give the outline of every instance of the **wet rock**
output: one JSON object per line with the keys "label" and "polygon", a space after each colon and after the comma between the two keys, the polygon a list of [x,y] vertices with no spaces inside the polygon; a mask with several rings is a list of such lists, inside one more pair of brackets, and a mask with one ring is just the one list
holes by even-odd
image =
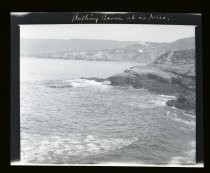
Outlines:
{"label": "wet rock", "polygon": [[169,106],[174,107],[185,110],[191,110],[195,109],[195,78],[194,76],[190,76],[178,75],[168,71],[165,71],[161,69],[157,69],[145,66],[146,67],[137,66],[130,69],[124,71],[124,73],[112,76],[106,79],[107,80],[111,81],[111,85],[130,86],[134,88],[143,88],[155,93],[169,95],[173,95],[177,96],[177,100],[169,100],[166,104]]}
{"label": "wet rock", "polygon": [[167,101],[167,103],[166,104],[171,107],[175,107],[179,109],[186,110],[195,110],[196,103],[195,92],[190,92],[186,90],[183,90],[176,100],[171,100]]}
{"label": "wet rock", "polygon": [[180,89],[180,86],[176,85],[170,83],[168,79],[162,78],[163,77],[156,75],[158,76],[153,75],[153,77],[151,74],[135,75],[127,73],[120,73],[122,74],[115,75],[105,79],[111,81],[111,85],[117,86],[116,85],[124,86],[128,86],[128,85],[138,89],[141,88],[147,89],[155,93],[165,94],[169,95],[173,95],[177,93]]}
{"label": "wet rock", "polygon": [[81,79],[92,80],[96,81],[97,82],[103,82],[106,81],[102,78],[93,77],[91,78],[86,78],[82,77]]}

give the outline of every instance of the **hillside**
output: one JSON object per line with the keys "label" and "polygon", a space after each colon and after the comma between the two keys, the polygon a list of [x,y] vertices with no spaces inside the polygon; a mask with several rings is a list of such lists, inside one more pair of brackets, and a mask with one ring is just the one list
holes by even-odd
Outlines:
{"label": "hillside", "polygon": [[21,39],[20,46],[20,51],[21,55],[40,54],[51,53],[70,52],[87,51],[106,50],[112,49],[123,48],[130,45],[134,43],[135,42],[124,41],[104,40],[83,39],[70,39],[66,40],[62,39]]}
{"label": "hillside", "polygon": [[195,49],[186,49],[188,50],[170,51],[166,52],[158,57],[155,61],[151,63],[151,66],[157,67],[166,71],[175,73],[179,75],[194,76],[195,76]]}
{"label": "hillside", "polygon": [[140,41],[136,42],[124,41],[102,40],[73,39],[69,40],[64,40],[42,39],[44,40],[36,39],[25,39],[21,40],[21,56],[32,56],[42,58],[48,58],[71,59],[89,60],[122,61],[135,61],[145,63],[149,63],[153,61],[158,57],[168,51],[172,51],[184,49],[194,49],[195,47],[194,43],[195,41],[194,37],[189,37],[191,38],[186,38],[178,40],[174,42],[168,43],[164,43],[144,42]]}

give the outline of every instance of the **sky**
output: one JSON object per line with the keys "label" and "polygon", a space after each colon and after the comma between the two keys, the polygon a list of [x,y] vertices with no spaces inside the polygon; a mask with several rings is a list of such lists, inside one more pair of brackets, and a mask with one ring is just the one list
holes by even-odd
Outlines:
{"label": "sky", "polygon": [[195,26],[189,25],[162,25],[140,24],[55,24],[49,25],[20,25],[20,38],[41,39],[98,39],[107,40],[130,41],[141,41],[162,42],[171,42],[182,38],[191,37],[195,36]]}

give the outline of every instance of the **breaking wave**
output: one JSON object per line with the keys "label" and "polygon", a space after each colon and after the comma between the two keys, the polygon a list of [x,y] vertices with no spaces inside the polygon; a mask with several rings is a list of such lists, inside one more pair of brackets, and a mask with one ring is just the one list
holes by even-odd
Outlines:
{"label": "breaking wave", "polygon": [[94,87],[103,88],[107,88],[111,87],[110,85],[111,81],[97,82],[93,80],[81,79],[72,79],[70,80],[59,81],[52,82],[48,82],[46,85],[51,88],[61,88],[78,87]]}
{"label": "breaking wave", "polygon": [[172,120],[177,122],[183,124],[191,126],[195,126],[196,124],[196,117],[194,115],[188,114],[181,110],[177,109],[169,108],[173,110],[169,111],[167,111],[166,114],[167,116],[171,117]]}
{"label": "breaking wave", "polygon": [[195,125],[195,120],[186,120],[176,117],[175,116],[174,121],[175,121],[183,123],[187,125]]}
{"label": "breaking wave", "polygon": [[80,156],[78,157],[85,156],[83,157],[88,156],[95,155],[107,152],[113,150],[119,149],[123,147],[127,146],[138,140],[138,138],[124,139],[119,139],[111,138],[103,139],[99,137],[91,135],[89,135],[85,136],[80,134],[76,134],[68,136],[68,138],[58,135],[54,135],[50,137],[44,137],[40,135],[34,135],[22,134],[23,139],[24,138],[32,138],[37,141],[35,145],[31,145],[26,141],[22,142],[21,146],[24,147],[24,153],[22,149],[21,156],[21,160],[25,162],[30,162],[30,160],[38,161],[47,160],[51,162],[56,161],[54,160],[55,156],[59,159],[64,162],[73,156]]}
{"label": "breaking wave", "polygon": [[166,105],[166,102],[172,99],[176,99],[176,96],[164,95],[158,95],[158,96],[155,103],[157,105],[163,106]]}
{"label": "breaking wave", "polygon": [[177,156],[173,157],[169,163],[170,164],[194,164],[196,161],[196,143],[197,142],[194,141],[190,142],[190,148],[192,148],[188,151],[184,152],[185,154],[185,156]]}

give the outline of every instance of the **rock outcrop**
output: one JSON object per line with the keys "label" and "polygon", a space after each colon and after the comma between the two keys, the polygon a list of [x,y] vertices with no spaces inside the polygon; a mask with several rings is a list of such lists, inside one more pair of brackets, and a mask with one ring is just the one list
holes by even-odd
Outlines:
{"label": "rock outcrop", "polygon": [[166,104],[169,106],[173,106],[180,109],[187,110],[195,110],[195,98],[196,100],[195,91],[196,86],[195,82],[196,78],[195,77],[195,54],[193,49],[187,49],[189,50],[171,51],[167,52],[159,57],[154,62],[149,65],[145,66],[136,66],[126,70],[123,73],[112,76],[105,80],[110,80],[112,85],[128,86],[132,86],[135,88],[144,88],[149,90],[152,92],[169,95],[173,95],[177,96],[177,100],[169,100]]}
{"label": "rock outcrop", "polygon": [[169,95],[176,95],[176,93],[182,88],[178,85],[174,85],[171,81],[172,77],[176,78],[174,77],[177,75],[171,74],[172,73],[162,71],[162,70],[149,67],[145,66],[147,67],[136,67],[132,69],[128,70],[125,70],[124,73],[118,74],[110,77],[105,80],[110,80],[112,85],[131,86],[138,89],[139,88],[144,88],[156,93],[159,93]]}
{"label": "rock outcrop", "polygon": [[94,77],[90,78],[86,78],[82,77],[81,79],[93,80],[97,82],[104,82],[105,80],[105,79]]}

